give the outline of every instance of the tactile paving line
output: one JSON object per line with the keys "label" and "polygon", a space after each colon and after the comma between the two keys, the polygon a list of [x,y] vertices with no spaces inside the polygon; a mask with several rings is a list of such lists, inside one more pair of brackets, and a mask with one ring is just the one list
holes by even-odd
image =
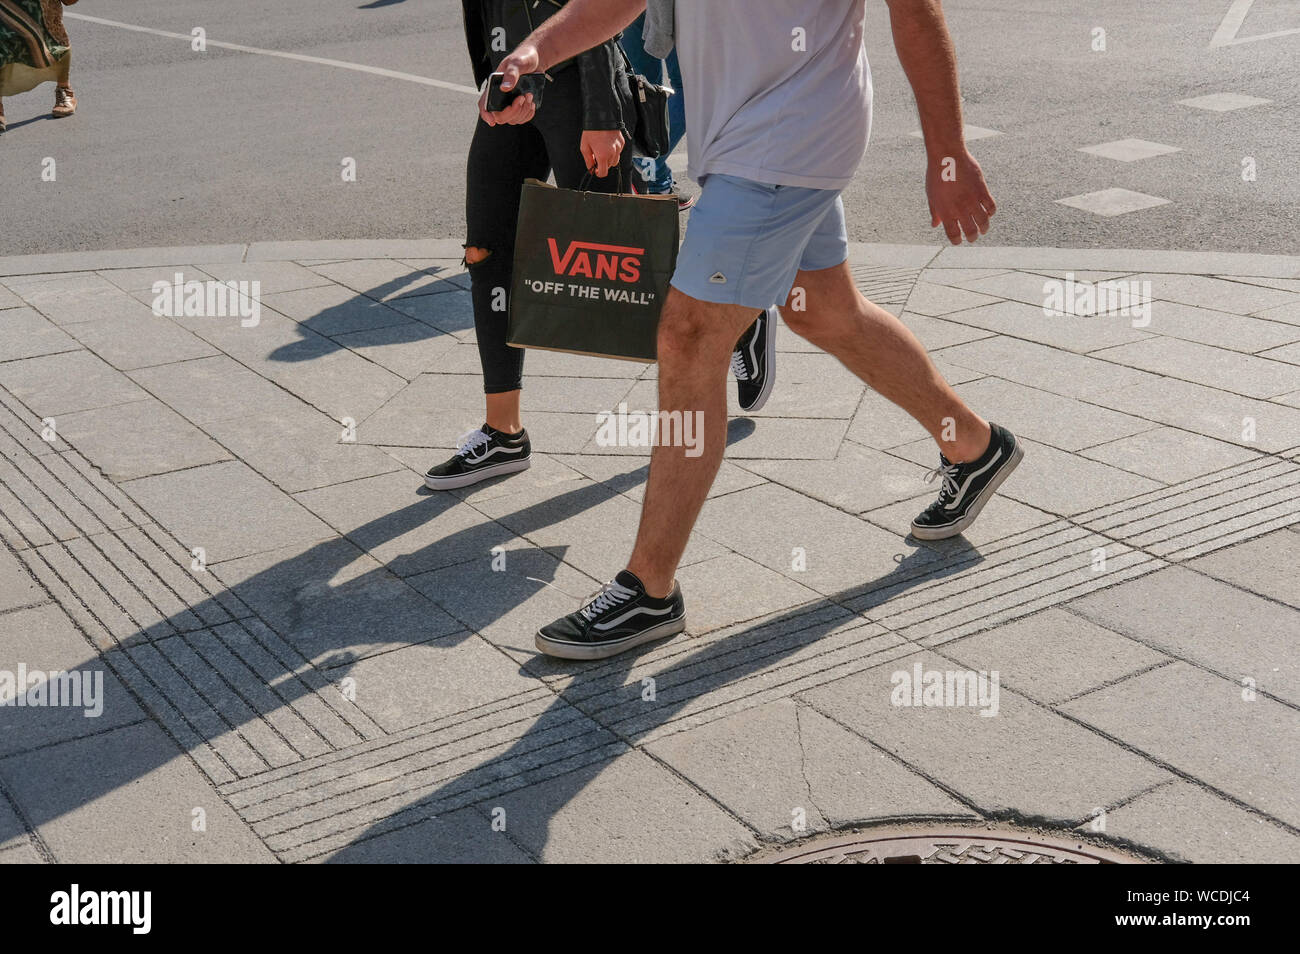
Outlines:
{"label": "tactile paving line", "polygon": [[0,461],[0,536],[95,645],[105,666],[125,684],[217,784],[384,735],[376,723],[342,696],[322,674],[232,594],[205,574],[187,570],[188,553],[74,449],[59,451],[22,420],[27,414],[0,388],[0,441],[6,454]]}

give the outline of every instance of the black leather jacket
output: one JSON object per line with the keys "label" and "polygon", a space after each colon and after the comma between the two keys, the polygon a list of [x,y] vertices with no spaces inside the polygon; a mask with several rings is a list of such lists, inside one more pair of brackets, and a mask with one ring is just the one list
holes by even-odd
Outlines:
{"label": "black leather jacket", "polygon": [[[567,0],[462,0],[467,47],[472,61],[476,86],[480,87],[501,61],[539,25],[561,8]],[[616,40],[611,40],[553,68],[551,74],[571,67],[575,62],[580,72],[584,129],[593,130],[621,129],[627,136],[633,107],[631,90],[621,54],[616,47]]]}

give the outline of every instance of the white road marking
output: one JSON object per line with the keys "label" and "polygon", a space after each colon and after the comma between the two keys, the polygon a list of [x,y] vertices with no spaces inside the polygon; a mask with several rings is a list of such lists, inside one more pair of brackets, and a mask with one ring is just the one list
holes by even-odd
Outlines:
{"label": "white road marking", "polygon": [[1252,7],[1254,0],[1234,0],[1210,42],[1211,48],[1233,45],[1299,34],[1300,28],[1295,28],[1247,37],[1238,37],[1237,34]]}
{"label": "white road marking", "polygon": [[[276,50],[270,50],[209,39],[205,40],[207,46],[233,51],[274,57],[357,71],[472,95],[478,97],[479,91],[475,88],[417,75],[367,65]],[[194,39],[191,35],[160,30],[66,11],[63,16],[78,20],[167,38],[184,40],[188,43]]]}

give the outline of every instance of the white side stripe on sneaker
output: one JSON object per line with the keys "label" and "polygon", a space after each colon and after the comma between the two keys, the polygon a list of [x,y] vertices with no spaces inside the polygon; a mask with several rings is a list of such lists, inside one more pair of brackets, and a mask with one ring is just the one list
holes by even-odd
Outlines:
{"label": "white side stripe on sneaker", "polygon": [[594,625],[593,629],[604,631],[616,626],[639,613],[644,613],[655,616],[662,616],[671,613],[673,608],[672,605],[661,609],[652,609],[648,607],[637,607],[612,620]]}
{"label": "white side stripe on sneaker", "polygon": [[985,465],[978,470],[971,473],[963,483],[959,491],[951,502],[944,507],[945,510],[953,510],[957,508],[962,500],[973,479],[986,471],[1001,459],[1002,455],[1002,448],[999,447],[994,457]]}

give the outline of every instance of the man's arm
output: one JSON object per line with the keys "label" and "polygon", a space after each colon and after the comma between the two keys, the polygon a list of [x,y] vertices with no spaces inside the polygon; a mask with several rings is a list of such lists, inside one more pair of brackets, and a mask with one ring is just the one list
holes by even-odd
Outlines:
{"label": "man's arm", "polygon": [[[647,0],[570,0],[565,6],[541,25],[499,64],[498,69],[503,75],[501,89],[511,90],[521,74],[543,71],[603,43],[619,33],[645,10]],[[480,99],[480,115],[488,125],[528,123],[536,111],[530,94],[518,98],[502,112],[491,113],[486,110],[486,93]]]}
{"label": "man's arm", "polygon": [[979,166],[965,146],[955,52],[939,0],[888,0],[893,36],[898,57],[914,91],[927,153],[927,193],[934,227],[942,223],[952,243],[960,245],[963,231],[970,242],[988,230],[990,217],[996,208]]}

